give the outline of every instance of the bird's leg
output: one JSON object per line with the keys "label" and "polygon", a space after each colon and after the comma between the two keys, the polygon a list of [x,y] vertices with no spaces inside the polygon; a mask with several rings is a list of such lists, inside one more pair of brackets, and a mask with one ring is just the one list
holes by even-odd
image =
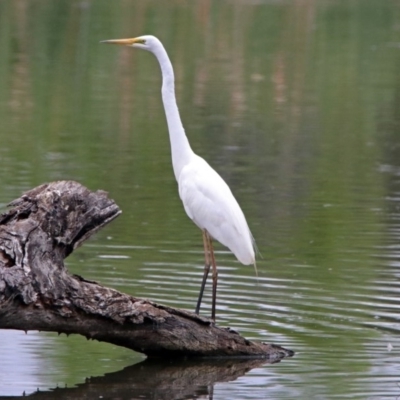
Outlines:
{"label": "bird's leg", "polygon": [[210,267],[210,256],[209,258],[210,252],[207,238],[208,236],[207,232],[204,230],[202,231],[203,235],[203,242],[204,248],[205,262],[204,273],[200,291],[197,304],[195,311],[196,314],[199,314],[201,304],[207,278],[209,273]]}
{"label": "bird's leg", "polygon": [[211,263],[213,268],[212,275],[213,284],[212,289],[212,312],[211,317],[215,322],[216,316],[216,301],[217,289],[218,273],[214,253],[212,242],[212,240],[208,233],[207,232],[207,237],[209,246]]}

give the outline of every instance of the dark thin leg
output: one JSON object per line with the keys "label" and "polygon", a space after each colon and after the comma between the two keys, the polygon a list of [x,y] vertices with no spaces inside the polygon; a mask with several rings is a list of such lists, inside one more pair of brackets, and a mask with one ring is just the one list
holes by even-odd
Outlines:
{"label": "dark thin leg", "polygon": [[212,293],[212,312],[211,317],[215,322],[216,316],[216,301],[217,289],[218,273],[214,253],[211,237],[207,234],[208,241],[209,245],[211,262],[213,268],[212,277],[213,282]]}
{"label": "dark thin leg", "polygon": [[209,396],[209,400],[213,400],[214,388],[213,384],[211,384],[208,386]]}
{"label": "dark thin leg", "polygon": [[202,231],[203,233],[203,241],[205,258],[205,262],[204,273],[200,291],[195,311],[196,314],[199,314],[201,304],[207,278],[210,270],[209,251],[208,242],[208,238],[207,240],[208,235],[206,231]]}

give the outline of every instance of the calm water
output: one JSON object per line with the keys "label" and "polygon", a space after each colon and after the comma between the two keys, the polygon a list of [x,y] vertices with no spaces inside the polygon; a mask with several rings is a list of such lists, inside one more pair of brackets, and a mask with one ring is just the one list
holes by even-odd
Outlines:
{"label": "calm water", "polygon": [[[194,309],[203,267],[201,232],[187,219],[179,199],[171,167],[168,135],[160,97],[160,72],[154,56],[138,50],[99,45],[99,40],[153,33],[163,41],[175,67],[178,100],[186,130],[194,150],[207,159],[229,184],[243,208],[262,255],[258,259],[259,279],[252,268],[241,266],[228,251],[218,246],[220,281],[217,313],[220,324],[237,328],[245,337],[279,344],[295,350],[297,355],[278,364],[148,363],[143,356],[122,348],[53,334],[0,331],[0,397],[35,393],[35,397],[52,398],[55,388],[59,398],[139,398],[290,399],[379,399],[400,397],[400,8],[397,1],[362,0],[358,1],[315,0],[283,1],[206,0],[190,1],[121,1],[0,1],[0,204],[2,208],[24,191],[49,180],[74,179],[92,189],[106,189],[122,209],[124,214],[67,259],[68,270],[131,294],[176,307]],[[211,293],[207,292],[202,313],[209,314]]]}

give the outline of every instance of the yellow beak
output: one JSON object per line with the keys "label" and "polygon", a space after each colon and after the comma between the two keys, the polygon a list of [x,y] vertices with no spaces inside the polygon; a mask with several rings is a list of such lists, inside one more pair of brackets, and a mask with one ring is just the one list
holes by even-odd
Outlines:
{"label": "yellow beak", "polygon": [[100,43],[111,44],[122,45],[129,46],[135,43],[143,43],[143,40],[138,38],[131,38],[127,39],[119,39],[105,40],[100,42]]}

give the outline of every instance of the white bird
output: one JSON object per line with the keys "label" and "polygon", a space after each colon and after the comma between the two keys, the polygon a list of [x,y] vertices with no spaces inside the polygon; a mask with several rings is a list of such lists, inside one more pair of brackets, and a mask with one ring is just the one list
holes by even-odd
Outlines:
{"label": "white bird", "polygon": [[220,176],[205,160],[194,153],[190,146],[182,124],[176,101],[173,67],[165,49],[160,41],[154,36],[147,35],[134,38],[107,40],[101,43],[123,45],[146,50],[154,54],[160,64],[162,76],[162,97],[169,133],[174,174],[178,184],[180,197],[187,215],[202,230],[205,259],[205,265],[203,278],[195,313],[199,313],[204,289],[211,265],[213,285],[212,290],[212,312],[211,317],[215,322],[216,295],[218,275],[212,242],[213,239],[228,247],[241,263],[245,265],[253,264],[255,268],[255,243],[243,213],[239,205],[225,181]]}

